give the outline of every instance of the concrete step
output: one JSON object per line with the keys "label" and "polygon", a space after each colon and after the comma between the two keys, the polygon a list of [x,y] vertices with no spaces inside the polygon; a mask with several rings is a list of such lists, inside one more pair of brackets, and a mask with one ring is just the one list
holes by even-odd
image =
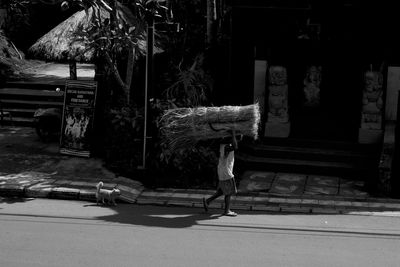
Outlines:
{"label": "concrete step", "polygon": [[20,96],[31,97],[36,97],[34,96],[41,97],[52,97],[61,98],[64,96],[64,92],[60,90],[61,91],[49,90],[41,90],[22,88],[0,88],[0,96],[6,97],[7,96],[15,96],[22,97]]}
{"label": "concrete step", "polygon": [[251,155],[273,158],[290,159],[317,160],[347,162],[354,162],[352,161],[361,162],[367,161],[365,162],[376,161],[378,154],[375,150],[365,151],[346,150],[340,149],[319,148],[313,147],[305,147],[285,146],[269,145],[265,144],[251,145],[247,145],[245,144],[240,147],[241,151]]}
{"label": "concrete step", "polygon": [[309,174],[328,175],[339,175],[343,177],[350,177],[364,180],[366,176],[374,175],[377,170],[378,161],[376,164],[365,164],[350,162],[321,161],[312,160],[290,159],[274,158],[262,157],[245,154],[239,152],[235,155],[239,168],[249,170],[263,170],[273,172],[305,173]]}
{"label": "concrete step", "polygon": [[6,108],[12,106],[10,105],[15,106],[19,105],[20,106],[32,108],[33,107],[39,107],[37,108],[43,107],[41,108],[48,107],[61,107],[63,106],[63,102],[58,101],[48,101],[28,100],[23,100],[7,99],[3,99],[2,102],[3,104],[3,108]]}
{"label": "concrete step", "polygon": [[16,116],[11,117],[11,118],[7,116],[8,117],[4,117],[2,122],[0,122],[0,124],[12,126],[24,126],[33,127],[34,125],[33,116],[32,118],[24,117],[20,117]]}
{"label": "concrete step", "polygon": [[11,88],[25,88],[39,90],[54,90],[59,87],[62,92],[65,88],[65,79],[46,79],[34,78],[36,79],[22,80],[9,80],[6,82],[4,87]]}

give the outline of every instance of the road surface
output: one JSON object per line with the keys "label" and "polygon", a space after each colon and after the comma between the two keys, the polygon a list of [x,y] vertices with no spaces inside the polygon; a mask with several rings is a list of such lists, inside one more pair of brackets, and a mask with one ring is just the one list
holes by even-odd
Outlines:
{"label": "road surface", "polygon": [[400,266],[400,217],[371,216],[292,214],[251,212],[239,212],[239,217],[228,217],[220,216],[221,210],[211,210],[211,214],[204,214],[201,208],[163,207],[144,205],[120,204],[116,207],[98,206],[91,202],[42,199],[0,199],[0,266],[8,267],[65,266],[297,266]]}

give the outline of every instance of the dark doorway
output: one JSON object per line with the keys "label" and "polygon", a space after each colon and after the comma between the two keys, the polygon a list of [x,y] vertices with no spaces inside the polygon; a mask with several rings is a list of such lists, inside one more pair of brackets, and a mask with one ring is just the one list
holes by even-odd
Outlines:
{"label": "dark doorway", "polygon": [[[281,65],[287,68],[289,95],[289,111],[291,126],[290,137],[299,138],[328,139],[353,142],[357,140],[360,117],[362,86],[362,74],[365,69],[363,57],[360,47],[360,40],[358,31],[360,22],[356,21],[355,11],[339,9],[329,10],[333,15],[325,15],[324,10],[314,11],[303,9],[247,9],[236,8],[233,17],[233,30],[232,51],[233,63],[232,78],[233,90],[237,99],[251,101],[251,92],[253,76],[252,70],[255,58],[266,60],[269,66],[274,65]],[[321,70],[320,101],[319,105],[309,107],[304,105],[304,80],[307,70],[311,66],[319,66]],[[316,28],[319,33],[313,32]]]}

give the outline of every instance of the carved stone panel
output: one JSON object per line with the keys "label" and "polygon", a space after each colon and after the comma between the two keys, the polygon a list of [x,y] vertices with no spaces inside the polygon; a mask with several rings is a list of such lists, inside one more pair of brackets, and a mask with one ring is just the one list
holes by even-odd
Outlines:
{"label": "carved stone panel", "polygon": [[313,66],[315,65],[311,66],[307,69],[306,77],[304,79],[304,86],[303,90],[305,99],[304,106],[309,107],[318,107],[320,104],[320,95],[321,73],[321,66]]}
{"label": "carved stone panel", "polygon": [[383,98],[382,100],[383,92],[382,86],[383,80],[383,76],[381,72],[373,71],[367,71],[364,76],[364,86],[362,102],[361,128],[365,129],[369,129],[380,130],[382,127],[382,116]]}
{"label": "carved stone panel", "polygon": [[287,73],[286,68],[282,66],[270,66],[268,74],[269,79],[268,92],[268,110],[266,128],[265,135],[272,137],[288,137],[290,131],[290,127],[288,111],[288,96]]}
{"label": "carved stone panel", "polygon": [[380,141],[382,137],[382,122],[383,110],[382,111],[383,104],[383,73],[376,71],[367,71],[364,75],[364,84],[362,100],[361,121],[359,132],[359,143],[376,143]]}

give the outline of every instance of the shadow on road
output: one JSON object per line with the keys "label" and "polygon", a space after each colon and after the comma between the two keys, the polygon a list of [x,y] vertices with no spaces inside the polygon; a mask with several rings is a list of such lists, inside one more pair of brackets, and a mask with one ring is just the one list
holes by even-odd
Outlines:
{"label": "shadow on road", "polygon": [[7,204],[12,204],[16,203],[27,202],[35,199],[33,198],[28,198],[12,197],[0,197],[0,204],[4,203]]}
{"label": "shadow on road", "polygon": [[[212,220],[217,219],[222,215],[218,214],[204,213],[202,209],[198,209],[178,207],[165,207],[145,205],[138,205],[120,204],[116,207],[104,206],[99,206],[99,208],[105,207],[107,208],[111,208],[117,212],[117,214],[97,217],[97,219],[109,222],[126,224],[158,227],[175,228],[186,228],[198,224],[199,221]],[[83,206],[93,206],[97,204]]]}

